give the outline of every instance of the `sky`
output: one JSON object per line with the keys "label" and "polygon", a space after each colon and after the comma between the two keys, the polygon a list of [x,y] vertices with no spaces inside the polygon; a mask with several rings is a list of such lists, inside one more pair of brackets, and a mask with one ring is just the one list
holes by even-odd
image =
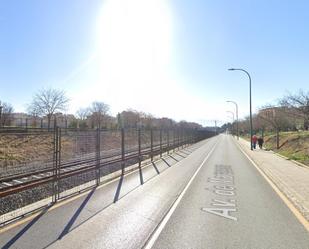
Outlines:
{"label": "sky", "polygon": [[252,78],[252,100],[254,113],[264,105],[274,103],[289,92],[296,92],[300,89],[308,90],[309,30],[309,1],[267,0],[216,0],[32,0],[0,0],[0,100],[11,103],[16,112],[25,112],[35,93],[41,89],[54,88],[64,90],[70,99],[70,106],[66,113],[75,113],[79,108],[88,106],[94,101],[101,101],[109,104],[113,115],[129,108],[150,113],[157,117],[169,117],[178,121],[183,120],[198,122],[204,125],[211,125],[215,119],[219,122],[231,121],[231,115],[226,111],[235,111],[235,106],[225,101],[232,100],[237,102],[239,107],[239,118],[249,115],[249,82],[247,76],[239,71],[227,71],[231,67],[247,69]]}

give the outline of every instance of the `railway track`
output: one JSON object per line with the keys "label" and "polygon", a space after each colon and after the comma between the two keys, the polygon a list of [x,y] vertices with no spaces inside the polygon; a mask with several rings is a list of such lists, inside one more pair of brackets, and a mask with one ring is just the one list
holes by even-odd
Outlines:
{"label": "railway track", "polygon": [[125,162],[131,159],[134,159],[146,156],[153,155],[157,155],[166,151],[176,148],[178,146],[169,146],[165,144],[160,147],[160,145],[153,146],[152,149],[148,147],[143,149],[139,152],[139,150],[135,148],[129,149],[124,155],[124,159],[121,152],[114,153],[110,153],[109,155],[104,154],[99,158],[94,156],[89,158],[78,160],[73,160],[68,162],[64,162],[60,164],[58,168],[52,167],[46,168],[42,170],[38,170],[25,173],[21,174],[12,175],[0,178],[0,197],[4,197],[28,189],[44,184],[53,182],[70,177],[76,175],[95,170],[99,170],[109,165],[117,163]]}

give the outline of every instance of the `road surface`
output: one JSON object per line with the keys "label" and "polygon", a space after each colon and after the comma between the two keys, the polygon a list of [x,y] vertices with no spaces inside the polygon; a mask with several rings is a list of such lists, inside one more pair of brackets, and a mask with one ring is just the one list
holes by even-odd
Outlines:
{"label": "road surface", "polygon": [[193,147],[177,152],[166,159],[90,192],[67,203],[62,203],[60,207],[52,207],[26,222],[0,232],[0,247],[7,248],[152,248],[212,248],[219,249],[235,248],[309,249],[309,233],[297,219],[268,183],[239,149],[234,139],[227,135],[220,135],[204,141]]}

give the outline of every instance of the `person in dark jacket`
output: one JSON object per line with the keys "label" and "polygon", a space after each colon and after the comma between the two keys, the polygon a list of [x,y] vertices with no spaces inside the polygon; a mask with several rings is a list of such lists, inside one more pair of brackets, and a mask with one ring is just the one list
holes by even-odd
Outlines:
{"label": "person in dark jacket", "polygon": [[260,149],[262,149],[263,144],[264,142],[263,137],[259,137],[258,140],[258,144]]}

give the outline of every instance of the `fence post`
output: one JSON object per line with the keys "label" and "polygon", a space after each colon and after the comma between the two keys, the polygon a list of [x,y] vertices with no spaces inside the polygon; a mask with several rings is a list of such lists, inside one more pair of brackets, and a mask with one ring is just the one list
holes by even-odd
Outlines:
{"label": "fence post", "polygon": [[56,196],[57,190],[57,167],[56,162],[57,162],[56,158],[57,156],[57,151],[58,137],[57,130],[54,130],[53,145],[53,175],[52,190],[53,192],[52,197],[52,201],[54,204],[57,200],[57,194]]}
{"label": "fence post", "polygon": [[182,129],[181,127],[179,130],[179,145],[181,150],[183,144],[182,143],[183,139],[182,141],[182,134],[183,136]]}
{"label": "fence post", "polygon": [[186,142],[186,147],[190,146],[189,145],[189,133],[188,129],[185,130]]}
{"label": "fence post", "polygon": [[141,167],[141,131],[139,127],[138,132],[138,153],[139,163],[139,167]]}
{"label": "fence post", "polygon": [[56,129],[57,125],[56,117],[54,117],[54,129]]}
{"label": "fence post", "polygon": [[53,164],[53,193],[52,202],[57,202],[57,201],[59,198],[59,178],[60,172],[61,152],[61,130],[57,127],[54,131],[54,140],[53,144],[54,144]]}
{"label": "fence post", "polygon": [[57,176],[58,186],[57,192],[58,198],[59,200],[60,194],[60,176],[61,160],[61,137],[62,137],[61,133],[61,129],[59,128],[58,127],[59,132],[57,133],[59,133],[58,146],[58,169],[57,174],[58,172]]}
{"label": "fence post", "polygon": [[151,149],[150,147],[151,151],[151,161],[153,161],[153,130],[151,127],[150,134],[150,138],[151,142],[150,140],[150,145]]}
{"label": "fence post", "polygon": [[100,128],[97,128],[96,135],[96,185],[98,186],[100,183],[100,150],[101,152],[100,143],[101,145],[100,140]]}
{"label": "fence post", "polygon": [[177,145],[179,151],[180,148],[180,128],[178,128],[177,131],[177,140],[178,138]]}
{"label": "fence post", "polygon": [[169,156],[169,129],[167,129],[167,153]]}
{"label": "fence post", "polygon": [[122,174],[124,174],[125,164],[125,140],[124,142],[125,136],[125,132],[123,127],[121,130],[121,153],[122,163],[121,161]]}
{"label": "fence post", "polygon": [[173,152],[175,152],[175,127],[173,130]]}
{"label": "fence post", "polygon": [[160,129],[160,157],[162,157],[162,129]]}
{"label": "fence post", "polygon": [[181,130],[181,148],[184,148],[185,146],[185,134],[183,128]]}

